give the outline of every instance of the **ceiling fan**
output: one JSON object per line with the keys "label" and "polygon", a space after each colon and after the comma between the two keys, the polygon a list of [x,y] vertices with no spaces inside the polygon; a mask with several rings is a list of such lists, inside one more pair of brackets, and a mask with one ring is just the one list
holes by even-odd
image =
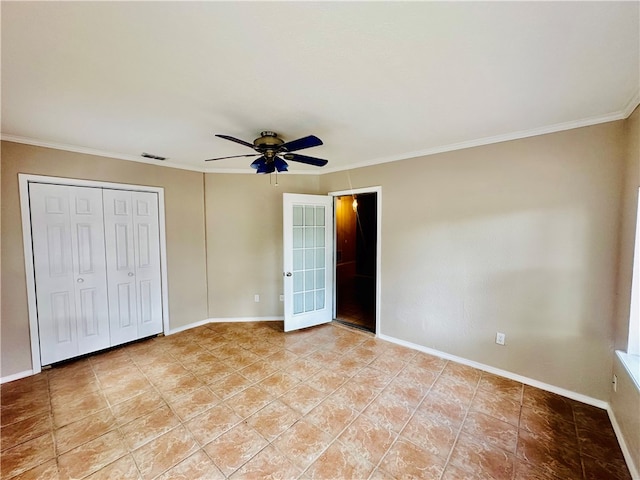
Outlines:
{"label": "ceiling fan", "polygon": [[288,165],[285,160],[293,161],[319,167],[326,165],[328,161],[323,159],[292,153],[291,152],[322,145],[323,143],[318,137],[311,135],[293,141],[285,142],[274,132],[270,131],[263,131],[260,136],[251,143],[226,135],[216,134],[216,136],[251,148],[257,152],[253,154],[231,156],[208,159],[204,161],[213,161],[231,158],[248,157],[261,155],[249,165],[259,174],[288,171]]}

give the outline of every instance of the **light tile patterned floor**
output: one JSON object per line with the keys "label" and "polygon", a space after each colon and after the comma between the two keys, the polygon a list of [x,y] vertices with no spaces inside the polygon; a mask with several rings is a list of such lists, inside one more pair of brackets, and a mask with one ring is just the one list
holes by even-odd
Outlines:
{"label": "light tile patterned floor", "polygon": [[262,478],[353,479],[419,478],[424,479],[630,479],[606,412],[601,410],[465,366],[379,340],[368,334],[334,324],[284,334],[281,322],[211,324],[170,336],[151,339],[52,368],[39,375],[1,385],[1,478],[184,479]]}

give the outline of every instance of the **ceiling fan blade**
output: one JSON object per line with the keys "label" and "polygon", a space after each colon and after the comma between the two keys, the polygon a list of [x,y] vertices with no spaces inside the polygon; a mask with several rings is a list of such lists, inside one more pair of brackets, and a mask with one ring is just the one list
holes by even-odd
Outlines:
{"label": "ceiling fan blade", "polygon": [[255,154],[239,155],[231,156],[215,158],[204,160],[207,161],[214,161],[219,160],[232,158],[247,157],[251,157],[257,155],[257,153],[253,153]]}
{"label": "ceiling fan blade", "polygon": [[255,169],[257,170],[261,167],[265,166],[266,164],[266,158],[263,156],[262,156],[257,159],[253,161],[250,165],[250,167]]}
{"label": "ceiling fan blade", "polygon": [[215,134],[215,136],[246,146],[253,149],[254,145],[253,144],[227,135],[217,134]]}
{"label": "ceiling fan blade", "polygon": [[292,153],[288,153],[282,156],[287,160],[289,160],[307,164],[319,167],[325,166],[329,162],[323,159]]}
{"label": "ceiling fan blade", "polygon": [[313,147],[322,145],[323,143],[319,138],[313,135],[308,135],[310,136],[305,137],[285,143],[279,146],[279,150],[284,151],[295,151]]}

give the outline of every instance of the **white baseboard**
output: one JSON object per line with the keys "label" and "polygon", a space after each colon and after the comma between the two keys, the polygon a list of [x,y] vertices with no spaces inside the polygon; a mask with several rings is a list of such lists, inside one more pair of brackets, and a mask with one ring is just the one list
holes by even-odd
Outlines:
{"label": "white baseboard", "polygon": [[625,461],[630,472],[632,480],[640,480],[640,470],[639,466],[635,465],[633,457],[627,445],[612,408],[608,404],[607,410],[610,420],[623,454]]}
{"label": "white baseboard", "polygon": [[209,318],[196,322],[169,330],[165,335],[170,335],[211,323],[222,323],[229,322],[227,323],[248,322],[273,321],[281,321],[285,318],[281,316],[271,316],[269,317],[231,317],[227,318],[223,317],[217,318]]}
{"label": "white baseboard", "polygon": [[469,366],[497,375],[531,386],[547,391],[590,405],[607,410],[609,406],[608,402],[565,389],[517,374],[477,362],[443,352],[389,336],[382,334],[378,334],[378,338],[394,343],[462,364]]}
{"label": "white baseboard", "polygon": [[211,318],[207,320],[211,323],[240,322],[252,322],[275,321],[281,321],[285,320],[283,316],[271,316],[267,317],[231,317],[225,318],[226,317],[215,318]]}
{"label": "white baseboard", "polygon": [[16,380],[24,378],[29,376],[34,375],[33,369],[29,370],[10,375],[3,377],[0,378],[0,384],[2,384]]}
{"label": "white baseboard", "polygon": [[194,328],[200,326],[210,323],[210,319],[205,319],[200,321],[188,324],[183,326],[177,327],[166,332],[165,331],[165,335],[170,335],[174,334]]}

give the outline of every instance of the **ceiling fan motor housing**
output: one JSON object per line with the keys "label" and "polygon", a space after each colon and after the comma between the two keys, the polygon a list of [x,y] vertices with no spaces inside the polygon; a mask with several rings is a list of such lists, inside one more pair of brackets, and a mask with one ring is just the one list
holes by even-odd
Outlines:
{"label": "ceiling fan motor housing", "polygon": [[253,143],[254,143],[254,149],[262,153],[266,159],[267,163],[271,163],[274,159],[278,151],[278,147],[284,143],[284,141],[278,137],[276,133],[271,131],[261,131],[261,137],[255,139]]}
{"label": "ceiling fan motor housing", "polygon": [[276,147],[284,143],[283,139],[278,138],[276,132],[266,131],[261,132],[261,137],[255,139],[253,143],[256,149],[264,149],[269,148]]}

